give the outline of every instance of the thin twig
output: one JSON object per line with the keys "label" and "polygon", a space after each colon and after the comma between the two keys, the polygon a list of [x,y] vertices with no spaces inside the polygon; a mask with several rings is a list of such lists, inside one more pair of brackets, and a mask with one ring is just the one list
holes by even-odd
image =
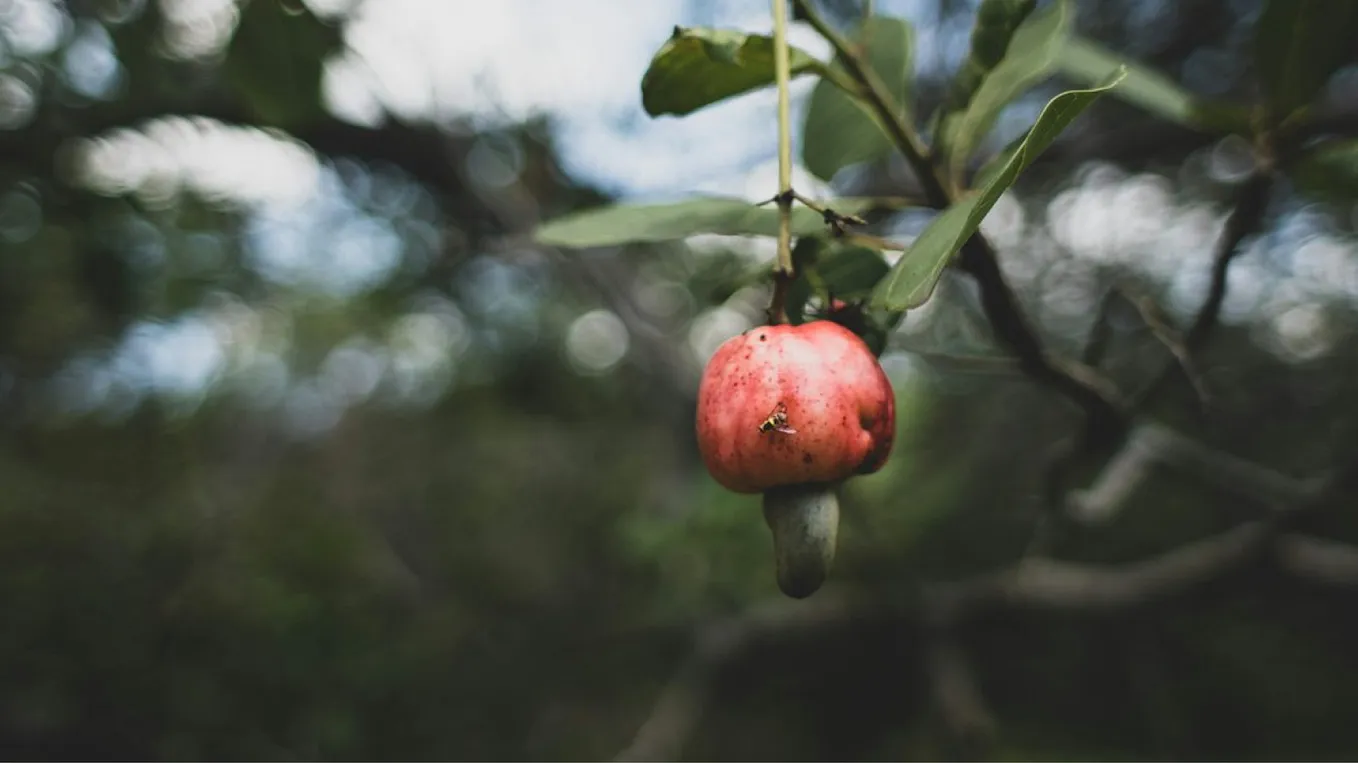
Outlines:
{"label": "thin twig", "polygon": [[[1261,227],[1273,184],[1273,174],[1265,168],[1254,174],[1241,185],[1213,256],[1208,293],[1185,334],[1183,342],[1184,352],[1190,357],[1199,355],[1219,320],[1220,311],[1225,298],[1230,263],[1241,253],[1243,240]],[[1134,406],[1139,408],[1149,405],[1165,386],[1177,364],[1166,365],[1134,398]]]}
{"label": "thin twig", "polygon": [[1091,327],[1082,355],[1083,362],[1092,367],[1098,367],[1102,362],[1106,354],[1111,338],[1110,314],[1119,295],[1117,289],[1109,289],[1102,297]]}
{"label": "thin twig", "polygon": [[1214,255],[1209,292],[1185,338],[1185,344],[1190,352],[1199,352],[1218,322],[1219,313],[1225,297],[1229,265],[1240,252],[1243,240],[1260,227],[1272,186],[1273,179],[1271,173],[1259,172],[1244,182],[1239,190],[1233,210],[1226,222],[1219,247]]}
{"label": "thin twig", "polygon": [[1201,407],[1206,408],[1209,402],[1209,391],[1192,355],[1187,338],[1180,335],[1158,304],[1146,295],[1124,288],[1123,292],[1126,299],[1134,307],[1152,334],[1171,354],[1178,364],[1180,370],[1193,388]]}

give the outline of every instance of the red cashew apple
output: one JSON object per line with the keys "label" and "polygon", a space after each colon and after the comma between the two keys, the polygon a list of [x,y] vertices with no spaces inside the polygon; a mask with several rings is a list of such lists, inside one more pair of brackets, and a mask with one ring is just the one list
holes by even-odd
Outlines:
{"label": "red cashew apple", "polygon": [[762,493],[764,516],[773,534],[779,587],[788,595],[800,599],[817,591],[827,575],[835,553],[839,513],[836,489],[846,478],[878,471],[889,456],[895,431],[893,390],[875,356],[860,338],[837,323],[821,320],[799,325],[760,326],[724,342],[707,364],[699,388],[696,428],[699,449],[705,465],[717,482],[737,493]]}

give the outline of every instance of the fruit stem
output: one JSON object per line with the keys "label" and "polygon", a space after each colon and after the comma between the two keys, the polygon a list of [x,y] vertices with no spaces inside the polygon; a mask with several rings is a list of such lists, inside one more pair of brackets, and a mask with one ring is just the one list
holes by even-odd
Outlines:
{"label": "fruit stem", "polygon": [[776,576],[780,590],[789,597],[800,599],[808,597],[820,588],[827,578],[835,556],[839,518],[838,485],[833,483],[804,483],[770,489],[763,494],[763,511],[765,520],[772,532],[776,565]]}
{"label": "fruit stem", "polygon": [[777,261],[774,276],[774,293],[769,312],[769,320],[773,323],[786,323],[785,296],[787,287],[793,278],[794,268],[791,251],[791,213],[795,195],[792,189],[792,161],[790,99],[790,57],[787,39],[787,0],[772,0],[774,28],[774,65],[778,99],[777,116],[779,191],[775,198],[779,211],[777,247]]}

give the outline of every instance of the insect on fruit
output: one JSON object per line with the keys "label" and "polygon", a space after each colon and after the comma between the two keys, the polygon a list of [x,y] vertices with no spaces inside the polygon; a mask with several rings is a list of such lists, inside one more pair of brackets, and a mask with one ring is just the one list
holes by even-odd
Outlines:
{"label": "insect on fruit", "polygon": [[772,431],[776,431],[783,434],[796,434],[796,430],[788,425],[788,419],[787,408],[784,402],[779,402],[765,420],[761,422],[758,428],[761,433],[766,433]]}

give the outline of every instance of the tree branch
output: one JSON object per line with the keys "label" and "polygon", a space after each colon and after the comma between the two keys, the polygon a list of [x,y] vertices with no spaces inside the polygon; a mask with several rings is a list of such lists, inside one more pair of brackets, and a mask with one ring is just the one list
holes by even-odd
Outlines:
{"label": "tree branch", "polygon": [[1214,255],[1208,294],[1185,336],[1185,344],[1189,352],[1199,352],[1216,326],[1226,291],[1229,265],[1240,252],[1243,239],[1260,228],[1272,185],[1272,175],[1266,172],[1260,172],[1253,175],[1243,183],[1237,195],[1234,208],[1227,220],[1217,249]]}
{"label": "tree branch", "polygon": [[1023,314],[1016,297],[1000,270],[996,254],[984,237],[978,232],[962,248],[958,265],[979,284],[983,310],[996,333],[1014,352],[1023,370],[1036,380],[1049,386],[1073,400],[1086,412],[1088,433],[1111,438],[1120,435],[1129,424],[1127,407],[1116,387],[1094,369],[1082,363],[1051,357]]}
{"label": "tree branch", "polygon": [[1178,547],[1159,556],[1124,565],[1108,567],[1070,563],[1047,558],[1029,558],[1009,569],[963,582],[940,585],[933,593],[939,606],[958,621],[995,607],[1098,611],[1128,608],[1160,598],[1183,593],[1255,558],[1263,551],[1272,535],[1266,522],[1251,522],[1198,542]]}
{"label": "tree branch", "polygon": [[795,601],[779,599],[740,615],[708,625],[698,630],[693,651],[670,680],[630,744],[613,759],[617,761],[667,761],[679,759],[684,745],[701,719],[703,708],[714,681],[725,666],[763,639],[786,636],[844,622],[859,609],[849,595],[833,589],[823,589],[814,599]]}
{"label": "tree branch", "polygon": [[932,687],[934,702],[957,749],[955,757],[963,760],[984,759],[983,750],[994,734],[995,721],[987,705],[970,664],[960,646],[946,632],[935,636],[926,653],[926,668]]}
{"label": "tree branch", "polygon": [[1105,521],[1115,516],[1122,505],[1156,465],[1163,465],[1199,479],[1216,489],[1239,496],[1243,500],[1262,503],[1276,510],[1312,500],[1322,487],[1313,482],[1299,480],[1239,457],[1213,449],[1160,424],[1142,423],[1129,434],[1119,451],[1106,462],[1094,482],[1085,490],[1072,492],[1066,501],[1068,510],[1078,519],[1086,522]]}
{"label": "tree branch", "polygon": [[1281,569],[1296,577],[1332,585],[1358,587],[1358,548],[1331,540],[1299,535],[1290,535],[1280,539],[1275,547],[1275,558]]}
{"label": "tree branch", "polygon": [[[1358,547],[1287,532],[1300,518],[1326,507],[1358,486],[1358,467],[1338,470],[1319,490],[1297,480],[1270,487],[1295,500],[1262,520],[1247,522],[1220,533],[1136,562],[1114,565],[1081,564],[1044,557],[1027,557],[1008,568],[958,581],[925,584],[915,600],[861,600],[841,590],[825,590],[814,599],[797,602],[779,601],[699,630],[693,652],[671,679],[633,740],[615,760],[675,760],[697,725],[718,673],[762,639],[805,634],[808,630],[842,626],[860,617],[913,620],[931,636],[924,658],[935,700],[951,735],[970,752],[986,740],[994,724],[963,654],[948,635],[974,616],[1000,609],[1029,609],[1096,613],[1125,609],[1180,595],[1257,562],[1273,560],[1279,571],[1304,580],[1358,587]],[[1261,466],[1231,463],[1232,473],[1260,478],[1263,483],[1235,485],[1243,493],[1280,479]]]}
{"label": "tree branch", "polygon": [[[1240,254],[1243,240],[1260,228],[1273,186],[1273,177],[1269,168],[1263,168],[1248,178],[1240,187],[1213,256],[1208,293],[1184,336],[1183,349],[1189,357],[1200,354],[1218,322],[1221,308],[1226,294],[1229,265]],[[1171,362],[1134,398],[1134,407],[1138,408],[1148,405],[1160,393],[1176,365]]]}
{"label": "tree branch", "polygon": [[[1283,572],[1333,582],[1358,585],[1358,550],[1328,541],[1313,541],[1282,533],[1300,518],[1321,509],[1353,489],[1358,481],[1358,469],[1350,467],[1337,472],[1318,490],[1301,481],[1291,481],[1287,491],[1295,500],[1263,520],[1244,523],[1219,534],[1175,548],[1157,556],[1124,565],[1106,566],[1078,564],[1042,557],[1025,558],[1010,568],[964,581],[936,584],[925,589],[926,606],[935,608],[942,622],[953,624],[992,607],[1008,607],[1094,611],[1127,608],[1185,592],[1264,557],[1268,552],[1277,550]],[[1250,492],[1251,485],[1238,485],[1239,491]],[[1262,467],[1250,465],[1250,470],[1267,473]]]}

